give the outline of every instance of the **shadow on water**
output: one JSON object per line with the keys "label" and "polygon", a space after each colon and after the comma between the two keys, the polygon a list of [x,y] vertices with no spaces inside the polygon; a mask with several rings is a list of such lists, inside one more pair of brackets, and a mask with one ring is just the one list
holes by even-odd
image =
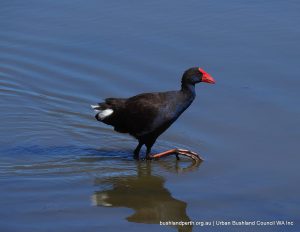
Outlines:
{"label": "shadow on water", "polygon": [[[94,205],[105,207],[126,207],[134,210],[134,213],[125,219],[130,222],[149,224],[158,224],[171,221],[175,222],[182,221],[189,222],[190,218],[187,214],[187,203],[173,197],[171,192],[165,186],[167,176],[184,172],[188,172],[196,170],[200,164],[195,164],[187,159],[176,160],[175,156],[162,159],[149,161],[143,160],[137,161],[132,158],[132,151],[111,151],[92,148],[67,146],[63,147],[46,147],[38,146],[20,147],[20,146],[13,149],[6,149],[7,159],[0,157],[0,175],[5,176],[20,176],[24,182],[32,177],[49,182],[49,178],[55,178],[55,183],[62,181],[66,185],[66,178],[71,177],[70,184],[74,184],[81,179],[91,178],[98,190],[94,192],[92,197]],[[176,225],[178,231],[192,231],[192,226],[186,226]]]}
{"label": "shadow on water", "polygon": [[[126,220],[130,222],[150,224],[160,224],[160,222],[167,222],[171,221],[175,222],[182,221],[187,222],[191,221],[187,213],[187,203],[183,201],[174,198],[169,190],[165,186],[165,179],[161,176],[152,174],[158,162],[136,162],[136,168],[137,172],[135,175],[123,176],[118,176],[103,178],[95,178],[95,185],[99,186],[102,190],[95,192],[93,196],[93,202],[96,206],[109,207],[126,207],[134,210],[133,214],[128,216]],[[192,225],[183,226],[177,225],[178,231],[192,231]],[[166,165],[163,161],[160,166],[164,167],[170,171],[170,166]],[[178,170],[175,164],[174,171]]]}

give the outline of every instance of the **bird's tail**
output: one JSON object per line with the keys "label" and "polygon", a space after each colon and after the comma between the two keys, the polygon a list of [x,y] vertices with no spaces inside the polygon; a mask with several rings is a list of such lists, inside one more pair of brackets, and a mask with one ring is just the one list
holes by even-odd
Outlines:
{"label": "bird's tail", "polygon": [[107,98],[106,97],[105,102],[98,103],[97,105],[91,105],[91,106],[96,112],[95,118],[99,121],[100,121],[108,125],[112,125],[116,131],[123,133],[127,133],[129,131],[128,130],[125,123],[124,125],[124,116],[123,111],[124,113],[125,104],[127,99],[123,98]]}
{"label": "bird's tail", "polygon": [[92,105],[91,104],[92,110],[93,108],[96,113],[95,118],[99,121],[101,121],[113,114],[114,110],[109,107],[110,106],[104,103],[100,103],[96,105]]}

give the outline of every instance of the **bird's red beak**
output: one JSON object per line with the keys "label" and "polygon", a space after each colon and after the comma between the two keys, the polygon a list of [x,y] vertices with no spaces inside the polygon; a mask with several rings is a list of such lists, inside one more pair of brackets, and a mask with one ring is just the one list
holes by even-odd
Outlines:
{"label": "bird's red beak", "polygon": [[202,69],[200,67],[199,70],[202,74],[203,72],[202,81],[203,82],[209,83],[211,84],[215,84],[215,81],[213,77]]}

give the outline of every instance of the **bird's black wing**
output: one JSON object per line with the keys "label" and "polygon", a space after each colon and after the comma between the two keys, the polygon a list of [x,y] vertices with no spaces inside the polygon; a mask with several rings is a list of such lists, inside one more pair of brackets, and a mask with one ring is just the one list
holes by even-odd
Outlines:
{"label": "bird's black wing", "polygon": [[165,122],[170,121],[170,114],[165,113],[170,105],[169,92],[162,93],[147,93],[138,95],[127,99],[126,103],[125,101],[124,122],[128,129],[129,133],[135,136],[141,136],[144,134],[150,133],[160,126]]}

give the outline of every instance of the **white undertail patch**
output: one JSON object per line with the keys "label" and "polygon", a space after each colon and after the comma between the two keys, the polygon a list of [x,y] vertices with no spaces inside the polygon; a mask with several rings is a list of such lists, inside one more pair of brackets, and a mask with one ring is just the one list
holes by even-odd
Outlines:
{"label": "white undertail patch", "polygon": [[100,111],[99,116],[101,120],[102,120],[107,117],[111,115],[113,112],[113,110],[111,109],[105,109],[107,110]]}
{"label": "white undertail patch", "polygon": [[99,105],[91,105],[92,108],[95,109],[99,107]]}
{"label": "white undertail patch", "polygon": [[98,118],[99,116],[100,120],[102,120],[107,117],[111,115],[113,112],[113,110],[111,109],[100,110],[99,105],[91,105],[91,106],[94,110],[97,114],[98,112]]}
{"label": "white undertail patch", "polygon": [[99,108],[99,105],[91,105],[91,108],[97,113],[101,112],[102,111],[96,108]]}
{"label": "white undertail patch", "polygon": [[100,110],[99,115],[98,113],[98,117],[102,120],[109,116],[110,115],[114,112],[112,109],[108,109],[104,110]]}

